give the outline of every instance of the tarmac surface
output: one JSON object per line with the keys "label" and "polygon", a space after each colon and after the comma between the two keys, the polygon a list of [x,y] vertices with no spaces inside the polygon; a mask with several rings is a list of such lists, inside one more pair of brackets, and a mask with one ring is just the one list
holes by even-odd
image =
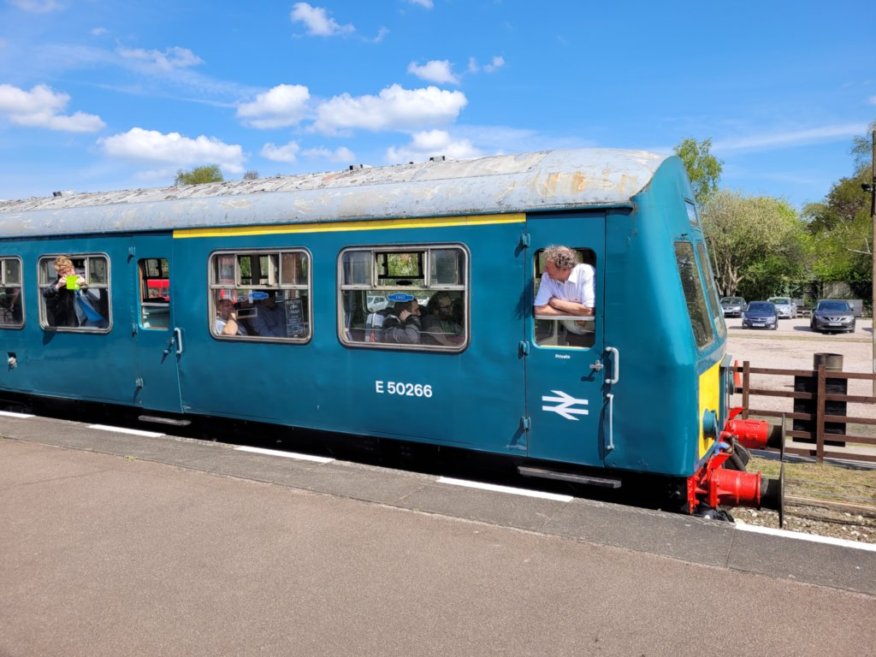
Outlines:
{"label": "tarmac surface", "polygon": [[761,534],[730,524],[521,490],[491,490],[474,483],[302,455],[253,452],[227,445],[4,412],[0,418],[0,656],[377,655],[682,655],[860,656],[876,645],[876,552],[872,546],[823,543],[781,533]]}

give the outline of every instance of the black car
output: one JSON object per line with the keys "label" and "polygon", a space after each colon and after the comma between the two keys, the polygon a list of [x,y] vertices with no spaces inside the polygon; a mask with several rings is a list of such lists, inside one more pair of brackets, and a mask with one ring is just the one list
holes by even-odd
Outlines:
{"label": "black car", "polygon": [[727,317],[733,316],[740,317],[747,306],[744,298],[736,296],[731,297],[724,297],[720,299],[720,303],[724,316]]}
{"label": "black car", "polygon": [[767,301],[754,301],[749,303],[742,316],[742,328],[763,328],[772,330],[776,330],[778,325],[778,312],[775,304]]}
{"label": "black car", "polygon": [[856,323],[854,313],[849,303],[842,300],[825,299],[827,300],[819,300],[815,309],[812,314],[810,325],[811,330],[818,332],[854,332]]}

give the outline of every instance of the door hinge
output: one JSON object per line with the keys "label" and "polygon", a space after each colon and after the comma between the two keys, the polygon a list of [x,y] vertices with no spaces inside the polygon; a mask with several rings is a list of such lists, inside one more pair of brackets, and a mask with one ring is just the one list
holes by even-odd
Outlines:
{"label": "door hinge", "polygon": [[142,389],[144,386],[144,381],[142,377],[139,377],[135,378],[135,388],[138,389]]}
{"label": "door hinge", "polygon": [[529,416],[521,416],[521,429],[526,432],[530,431],[531,425],[531,420]]}
{"label": "door hinge", "polygon": [[528,248],[531,243],[531,238],[529,232],[525,232],[521,234],[519,245],[524,248]]}
{"label": "door hinge", "polygon": [[519,356],[525,356],[529,355],[530,351],[530,346],[529,341],[525,340],[519,342]]}

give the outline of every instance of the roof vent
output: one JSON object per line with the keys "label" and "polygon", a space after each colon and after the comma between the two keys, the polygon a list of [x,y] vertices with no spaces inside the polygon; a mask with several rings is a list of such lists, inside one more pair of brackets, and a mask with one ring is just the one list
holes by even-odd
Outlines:
{"label": "roof vent", "polygon": [[365,168],[363,164],[359,164],[357,165],[349,165],[348,170],[352,171],[361,169]]}
{"label": "roof vent", "polygon": [[431,156],[429,159],[430,162],[441,162],[446,161],[446,156],[444,155],[441,155],[437,156]]}
{"label": "roof vent", "polygon": [[52,194],[54,198],[58,198],[63,196],[63,192],[61,191],[54,191]]}

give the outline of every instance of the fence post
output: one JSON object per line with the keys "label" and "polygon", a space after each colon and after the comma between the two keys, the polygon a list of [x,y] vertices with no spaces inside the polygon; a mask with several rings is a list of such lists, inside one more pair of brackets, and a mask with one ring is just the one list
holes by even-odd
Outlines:
{"label": "fence post", "polygon": [[743,393],[742,402],[743,410],[742,415],[743,419],[747,419],[749,414],[750,367],[750,363],[747,360],[743,362],[742,395]]}
{"label": "fence post", "polygon": [[817,368],[816,403],[816,416],[815,420],[816,440],[816,460],[819,464],[823,463],[824,455],[824,426],[825,404],[825,366],[823,362],[819,362]]}

